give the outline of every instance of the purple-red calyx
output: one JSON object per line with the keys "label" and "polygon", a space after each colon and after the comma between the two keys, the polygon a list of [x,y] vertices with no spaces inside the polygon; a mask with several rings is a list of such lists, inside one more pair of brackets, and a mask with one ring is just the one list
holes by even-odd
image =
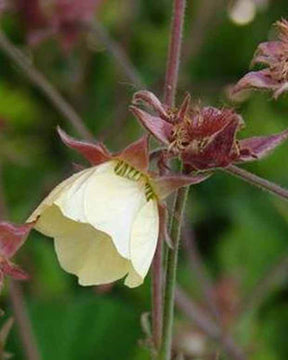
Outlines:
{"label": "purple-red calyx", "polygon": [[[209,107],[190,106],[190,95],[186,96],[181,106],[177,109],[170,109],[159,101],[155,95],[147,91],[139,91],[134,96],[131,110],[143,126],[162,143],[167,146],[166,157],[180,157],[186,167],[192,170],[207,170],[222,167],[226,167],[233,163],[240,163],[260,159],[269,154],[272,150],[283,142],[288,138],[288,129],[280,133],[266,136],[249,138],[242,140],[237,140],[236,136],[239,130],[244,126],[244,122],[241,116],[236,113],[233,109]],[[138,107],[141,104],[149,108],[149,112]]]}
{"label": "purple-red calyx", "polygon": [[274,98],[278,98],[280,95],[288,90],[288,21],[284,19],[275,23],[278,33],[277,40],[261,43],[258,47],[255,53],[252,61],[252,65],[261,64],[265,67],[258,71],[252,71],[248,73],[242,78],[239,81],[232,90],[232,98],[248,90],[269,90],[273,92]]}
{"label": "purple-red calyx", "polygon": [[123,150],[114,154],[110,153],[102,143],[96,142],[94,143],[75,139],[65,133],[62,129],[58,127],[58,132],[64,144],[78,152],[88,160],[92,166],[96,166],[108,161],[116,160],[117,161],[121,161],[138,171],[149,180],[159,200],[164,199],[180,187],[199,183],[207,179],[208,175],[201,174],[192,176],[179,174],[172,174],[161,176],[149,171],[149,158],[148,137],[146,134],[138,140],[128,146]]}
{"label": "purple-red calyx", "polygon": [[0,222],[0,286],[2,286],[3,282],[5,276],[9,276],[15,279],[20,280],[26,280],[28,277],[27,273],[18,266],[16,265],[10,260],[16,253],[26,240],[30,232],[34,225],[34,223],[29,223],[21,225],[17,225],[7,222]]}

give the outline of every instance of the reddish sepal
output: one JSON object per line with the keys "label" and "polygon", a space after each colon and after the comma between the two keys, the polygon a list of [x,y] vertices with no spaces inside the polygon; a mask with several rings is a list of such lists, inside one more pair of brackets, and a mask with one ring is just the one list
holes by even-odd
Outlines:
{"label": "reddish sepal", "polygon": [[207,174],[190,175],[192,176],[178,175],[164,176],[154,179],[151,183],[152,186],[160,200],[164,199],[179,188],[191,185],[197,184],[204,181],[209,178],[211,174],[205,173]]}
{"label": "reddish sepal", "polygon": [[239,145],[240,155],[238,161],[241,162],[245,162],[257,160],[262,158],[268,155],[277,147],[287,140],[288,136],[288,128],[286,130],[280,133],[267,136],[254,137],[242,140],[239,141]]}
{"label": "reddish sepal", "polygon": [[34,225],[34,223],[29,223],[22,225],[16,225],[6,222],[0,222],[0,256],[3,256],[8,259],[12,257],[18,250],[22,246]]}
{"label": "reddish sepal", "polygon": [[1,259],[0,262],[0,268],[4,275],[9,276],[17,280],[25,280],[29,279],[29,275],[22,269],[18,266],[11,262],[5,259]]}
{"label": "reddish sepal", "polygon": [[107,161],[111,160],[112,156],[102,143],[91,143],[84,141],[77,140],[73,138],[68,135],[59,127],[56,128],[64,144],[70,148],[77,151],[93,165],[99,165]]}
{"label": "reddish sepal", "polygon": [[21,225],[16,225],[6,222],[0,222],[0,288],[3,286],[4,276],[9,276],[15,279],[20,280],[26,280],[28,277],[27,273],[18,266],[9,260],[16,253],[26,240],[35,223],[34,222]]}
{"label": "reddish sepal", "polygon": [[158,140],[163,143],[167,145],[169,145],[171,133],[173,128],[171,124],[164,120],[159,116],[155,116],[151,115],[147,112],[134,106],[130,106],[131,111],[140,122],[146,130],[150,133]]}
{"label": "reddish sepal", "polygon": [[242,78],[239,81],[235,86],[232,91],[232,96],[242,92],[245,91],[260,89],[265,90],[271,90],[275,91],[279,86],[279,82],[278,82],[274,79],[271,77],[270,70],[265,69],[263,70],[257,71],[253,71],[248,73]]}
{"label": "reddish sepal", "polygon": [[148,137],[147,135],[142,137],[141,138],[130,145],[120,153],[115,155],[114,157],[123,160],[131,165],[136,168],[136,169],[145,173],[148,171],[149,162],[148,143]]}
{"label": "reddish sepal", "polygon": [[132,100],[132,104],[135,105],[139,105],[137,104],[142,103],[145,105],[147,105],[155,111],[158,115],[164,119],[168,117],[165,107],[160,101],[152,92],[145,90],[141,91],[139,91],[135,93]]}

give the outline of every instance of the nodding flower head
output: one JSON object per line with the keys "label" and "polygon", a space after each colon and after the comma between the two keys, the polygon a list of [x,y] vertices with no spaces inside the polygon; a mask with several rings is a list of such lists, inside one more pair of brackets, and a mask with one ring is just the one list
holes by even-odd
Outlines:
{"label": "nodding flower head", "polygon": [[48,195],[27,220],[36,222],[35,229],[55,239],[55,248],[60,264],[67,272],[77,275],[80,285],[98,285],[112,282],[126,276],[125,284],[130,287],[136,287],[142,283],[148,271],[154,255],[159,235],[166,236],[165,207],[162,200],[177,188],[202,181],[208,177],[203,175],[193,176],[171,176],[157,177],[149,172],[148,138],[145,136],[122,151],[112,155],[102,144],[82,142],[72,138],[59,129],[60,136],[66,145],[78,151],[91,163],[91,167],[78,172],[61,183]]}
{"label": "nodding flower head", "polygon": [[255,53],[251,65],[260,64],[264,65],[264,69],[257,71],[248,72],[243,78],[242,77],[232,90],[232,99],[235,95],[237,96],[244,91],[251,90],[269,90],[273,92],[274,99],[283,93],[288,90],[288,21],[284,19],[275,23],[278,33],[278,39],[275,41],[264,42],[259,45]]}
{"label": "nodding flower head", "polygon": [[[144,127],[161,142],[167,146],[166,152],[168,157],[180,157],[185,165],[192,170],[206,170],[219,167],[225,167],[232,163],[251,161],[261,158],[267,154],[286,139],[288,135],[287,129],[281,133],[268,136],[259,137],[255,137],[243,140],[237,140],[236,136],[239,130],[244,126],[244,122],[241,116],[236,113],[233,109],[224,108],[220,109],[213,107],[190,106],[190,95],[186,96],[181,106],[177,109],[170,109],[159,101],[155,95],[147,91],[142,91],[135,93],[131,110]],[[140,102],[150,108],[148,112],[138,107]]]}

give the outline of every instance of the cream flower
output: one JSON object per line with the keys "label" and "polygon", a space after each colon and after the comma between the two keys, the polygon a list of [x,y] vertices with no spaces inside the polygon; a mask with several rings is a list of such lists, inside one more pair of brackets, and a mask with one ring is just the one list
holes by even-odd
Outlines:
{"label": "cream flower", "polygon": [[60,263],[64,270],[78,276],[80,285],[96,285],[110,283],[126,276],[125,285],[132,287],[139,286],[143,281],[148,271],[156,249],[160,228],[164,222],[163,209],[159,201],[173,190],[181,186],[201,181],[204,177],[174,177],[153,179],[148,173],[148,156],[147,137],[131,145],[120,154],[113,156],[101,145],[85,143],[72,139],[60,130],[61,138],[66,144],[82,153],[94,166],[77,173],[58,185],[38,207],[29,218],[27,222],[36,221],[35,229],[48,236],[54,238],[56,252]]}

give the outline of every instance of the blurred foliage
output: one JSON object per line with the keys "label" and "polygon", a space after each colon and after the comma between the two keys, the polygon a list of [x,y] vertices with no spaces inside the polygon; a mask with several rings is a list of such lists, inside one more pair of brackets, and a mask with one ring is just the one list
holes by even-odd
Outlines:
{"label": "blurred foliage", "polygon": [[[79,288],[74,277],[66,274],[59,267],[51,241],[34,232],[17,260],[31,273],[31,281],[24,285],[26,300],[43,360],[104,359],[145,360],[149,358],[148,352],[137,343],[143,336],[140,327],[140,315],[150,309],[150,288],[149,280],[139,289],[131,290],[124,288],[120,282],[108,289]],[[288,209],[286,204],[223,173],[217,173],[208,181],[191,189],[188,217],[195,231],[200,252],[217,287],[225,278],[235,285],[235,295],[240,301],[246,299],[257,283],[281,256],[288,254],[287,230],[288,222]],[[0,52],[0,162],[2,167],[5,196],[11,220],[22,222],[51,188],[74,171],[71,163],[83,161],[62,145],[54,131],[57,123],[74,135],[78,135],[36,88],[31,85],[24,74]],[[135,88],[96,36],[83,36],[70,52],[65,52],[54,38],[48,39],[34,47],[29,47],[26,42],[24,27],[18,13],[7,13],[2,16],[2,26],[7,34],[30,58],[75,107],[96,137],[104,140],[111,150],[118,150],[141,134],[142,130],[129,113],[128,106]],[[266,11],[259,12],[253,22],[243,28],[231,23],[223,6],[208,16],[209,10],[200,12],[202,0],[188,2],[185,31],[183,68],[180,75],[179,94],[180,101],[185,91],[191,91],[194,100],[219,106],[230,104],[225,96],[226,88],[246,72],[257,44],[266,39],[273,22],[287,15],[287,5],[284,0],[272,1]],[[170,1],[108,0],[100,7],[97,16],[115,40],[119,41],[137,68],[143,80],[151,90],[160,95],[162,91],[169,31]],[[286,359],[288,355],[286,336],[288,313],[287,271],[283,272],[273,283],[253,308],[243,314],[234,330],[237,340],[251,352],[251,359],[263,360]],[[288,106],[287,95],[275,102],[266,94],[255,94],[242,105],[236,104],[237,110],[242,112],[246,123],[243,135],[266,134],[284,129],[288,123]],[[288,187],[287,156],[287,143],[261,163],[248,165],[251,171]],[[188,265],[186,255],[182,250],[179,268],[179,280],[196,302],[204,306],[196,276]],[[19,360],[24,359],[22,348],[15,326],[6,347]],[[7,296],[1,299],[9,317],[9,300]],[[201,14],[201,28],[194,29],[193,24]],[[177,313],[179,324],[186,324],[187,320]],[[201,40],[196,50],[192,48],[196,38]],[[192,337],[195,329],[193,323],[189,327]]]}

